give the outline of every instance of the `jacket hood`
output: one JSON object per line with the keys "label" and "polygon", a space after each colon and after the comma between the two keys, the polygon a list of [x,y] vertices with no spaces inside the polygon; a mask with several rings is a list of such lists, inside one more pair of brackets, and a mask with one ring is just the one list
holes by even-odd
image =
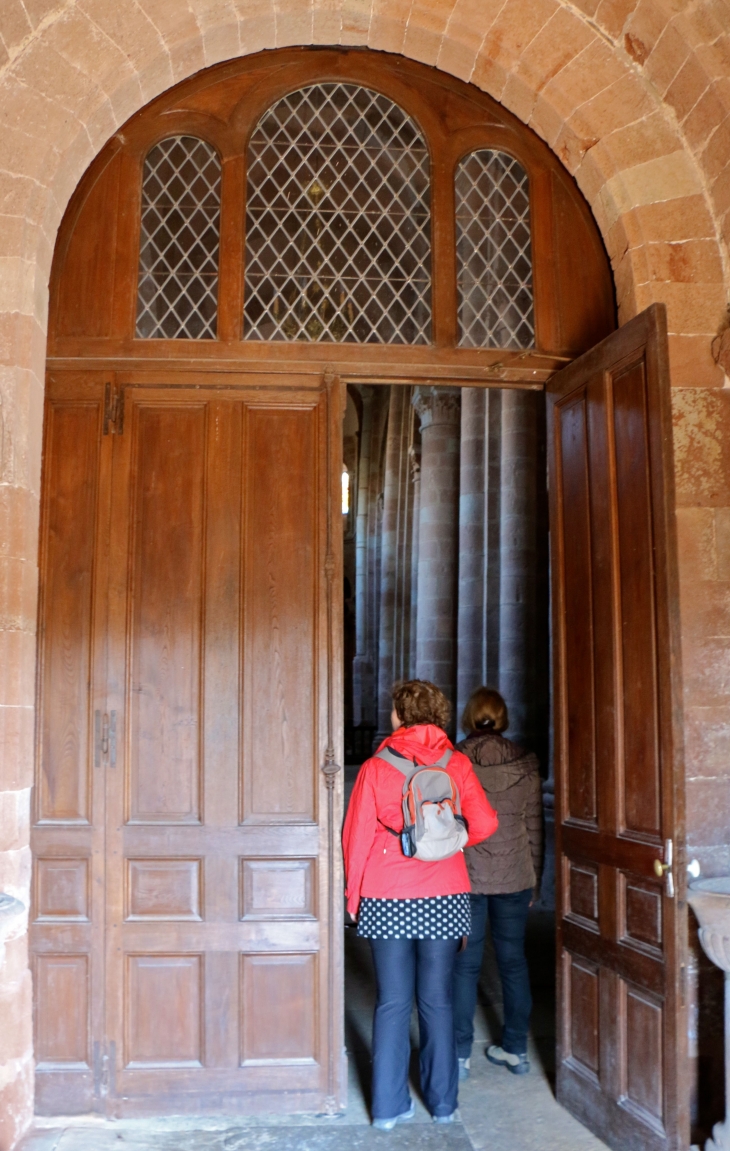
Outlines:
{"label": "jacket hood", "polygon": [[388,747],[404,756],[421,764],[435,763],[447,749],[453,749],[453,745],[444,731],[436,725],[430,724],[424,724],[407,727],[402,727],[394,732],[383,741],[378,750]]}
{"label": "jacket hood", "polygon": [[505,791],[521,781],[526,776],[539,770],[539,764],[536,756],[495,732],[488,731],[476,734],[459,743],[458,748],[471,760],[475,771],[483,786],[491,793]]}

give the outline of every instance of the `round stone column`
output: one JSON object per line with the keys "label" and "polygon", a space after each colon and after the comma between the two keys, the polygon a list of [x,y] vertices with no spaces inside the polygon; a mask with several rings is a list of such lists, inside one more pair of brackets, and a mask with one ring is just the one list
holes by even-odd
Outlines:
{"label": "round stone column", "polygon": [[461,400],[459,388],[418,387],[412,400],[420,421],[422,445],[421,451],[417,602],[416,671],[418,677],[433,681],[455,706],[456,702],[456,659],[457,637],[460,427]]}
{"label": "round stone column", "polygon": [[461,440],[460,463],[458,604],[458,656],[456,716],[457,727],[469,696],[482,683],[484,676],[485,630],[485,501],[486,489],[485,478],[487,391],[480,388],[462,388],[461,393]]}

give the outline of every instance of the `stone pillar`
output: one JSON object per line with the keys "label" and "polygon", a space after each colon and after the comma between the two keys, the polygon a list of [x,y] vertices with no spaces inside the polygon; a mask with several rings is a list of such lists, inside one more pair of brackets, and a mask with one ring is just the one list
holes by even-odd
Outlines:
{"label": "stone pillar", "polygon": [[461,734],[460,719],[467,701],[473,690],[483,682],[485,673],[486,598],[485,593],[486,560],[485,551],[485,507],[486,503],[485,458],[489,447],[486,434],[487,392],[481,388],[462,388],[461,393],[461,437],[459,515],[458,622],[458,655],[456,712],[457,730]]}
{"label": "stone pillar", "polygon": [[390,718],[392,707],[391,689],[394,682],[408,674],[410,654],[410,597],[411,567],[410,530],[412,515],[412,494],[408,452],[410,437],[410,389],[396,385],[391,387],[385,461],[385,475],[381,540],[381,563],[378,671],[378,739],[384,738],[391,730]]}
{"label": "stone pillar", "polygon": [[363,721],[363,697],[372,681],[372,668],[368,640],[368,615],[367,611],[369,583],[368,576],[368,524],[370,513],[370,459],[372,432],[372,388],[364,385],[361,389],[362,415],[358,467],[355,539],[356,564],[355,593],[356,634],[356,652],[353,662],[353,725],[357,728]]}
{"label": "stone pillar", "polygon": [[458,577],[458,541],[460,429],[460,389],[427,386],[417,388],[413,402],[420,419],[422,441],[417,600],[417,676],[434,682],[454,705],[456,690],[456,644]]}
{"label": "stone pillar", "polygon": [[408,678],[416,678],[417,654],[418,573],[420,506],[421,472],[421,439],[415,440],[415,427],[412,431],[412,442],[409,448],[410,473],[413,490],[412,502],[413,506],[411,537],[411,591],[410,614],[410,648]]}
{"label": "stone pillar", "polygon": [[531,692],[535,688],[534,663],[532,648],[535,623],[536,527],[536,413],[533,395],[526,391],[505,390],[502,399],[502,505],[501,528],[500,663],[499,687],[508,704],[510,716],[510,734],[518,741],[531,734],[532,723]]}

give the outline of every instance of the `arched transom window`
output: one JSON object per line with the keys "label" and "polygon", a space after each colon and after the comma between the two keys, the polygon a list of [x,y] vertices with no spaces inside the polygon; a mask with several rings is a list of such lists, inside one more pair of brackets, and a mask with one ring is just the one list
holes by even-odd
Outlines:
{"label": "arched transom window", "polygon": [[174,136],[157,143],[146,156],[143,176],[137,306],[136,335],[143,338],[173,338],[212,339],[216,338],[221,192],[221,164],[215,149],[207,142],[192,136]]}
{"label": "arched transom window", "polygon": [[244,339],[291,340],[399,344],[423,344],[431,341],[431,263],[429,154],[417,124],[389,98],[366,88],[346,83],[321,83],[291,93],[271,107],[257,125],[249,142],[247,166]]}
{"label": "arched transom window", "polygon": [[532,271],[529,187],[527,174],[518,160],[503,152],[483,148],[466,156],[458,165],[455,181],[459,344],[464,347],[491,347],[525,349],[533,346],[535,334]]}
{"label": "arched transom window", "polygon": [[613,285],[603,243],[576,184],[542,141],[484,93],[431,68],[383,52],[289,49],[227,61],[165,92],[127,123],[95,160],[77,193],[54,258],[55,295],[48,342],[63,357],[78,357],[80,341],[91,339],[96,357],[106,346],[115,357],[130,355],[151,362],[169,356],[185,361],[279,365],[298,374],[307,365],[347,365],[350,374],[409,381],[428,377],[474,379],[504,371],[533,382],[547,378],[546,356],[568,357],[600,340],[615,324]]}

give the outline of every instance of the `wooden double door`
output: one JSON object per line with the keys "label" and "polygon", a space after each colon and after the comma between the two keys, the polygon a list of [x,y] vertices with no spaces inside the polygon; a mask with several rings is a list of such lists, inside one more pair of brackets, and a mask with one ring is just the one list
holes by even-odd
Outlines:
{"label": "wooden double door", "polygon": [[42,592],[39,668],[39,762],[33,834],[35,861],[32,935],[36,1006],[37,1107],[43,1114],[100,1111],[113,1115],[197,1111],[336,1110],[344,1089],[340,988],[340,871],[333,845],[339,807],[336,764],[341,761],[339,707],[339,614],[332,593],[340,568],[339,481],[341,401],[337,379],[182,376],[53,372],[48,382],[41,545]]}

